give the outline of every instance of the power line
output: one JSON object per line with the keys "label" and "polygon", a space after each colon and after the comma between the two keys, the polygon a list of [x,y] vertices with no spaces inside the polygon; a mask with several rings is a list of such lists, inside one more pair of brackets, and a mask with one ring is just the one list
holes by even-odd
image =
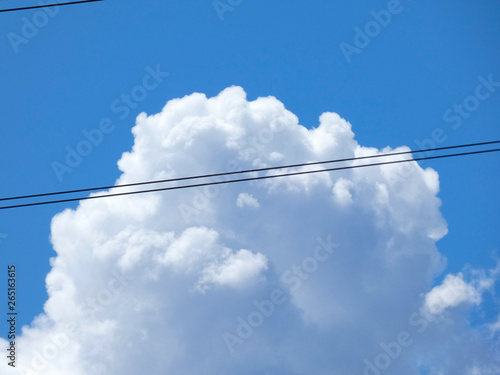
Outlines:
{"label": "power line", "polygon": [[425,157],[383,162],[367,164],[355,165],[318,170],[286,173],[277,175],[272,175],[246,178],[231,180],[210,182],[161,188],[128,192],[101,195],[99,196],[89,196],[77,198],[71,198],[59,200],[46,201],[16,205],[0,207],[0,210],[5,209],[17,208],[51,204],[85,200],[129,195],[163,191],[174,190],[230,183],[249,181],[268,179],[289,176],[301,175],[324,172],[343,170],[374,166],[393,164],[414,161],[427,160],[461,156],[494,152],[500,151],[500,148],[496,149],[492,149],[459,153]]}
{"label": "power line", "polygon": [[0,198],[0,201],[5,201],[58,195],[75,193],[102,190],[106,189],[128,187],[153,184],[191,180],[205,178],[226,176],[238,174],[266,171],[289,168],[295,168],[299,167],[334,163],[361,160],[375,158],[395,156],[408,154],[447,150],[461,148],[482,146],[500,143],[500,140],[484,142],[457,145],[420,150],[381,154],[369,156],[356,157],[323,161],[303,163],[270,167],[237,171],[192,176],[169,179],[158,180],[133,183],[109,186],[104,186],[71,190],[35,194],[19,196]]}
{"label": "power line", "polygon": [[43,8],[59,6],[63,6],[70,5],[86,3],[101,1],[105,1],[103,0],[84,0],[80,1],[62,3],[50,4],[43,5],[33,6],[18,8],[5,9],[1,9],[0,12],[9,12],[26,10]]}

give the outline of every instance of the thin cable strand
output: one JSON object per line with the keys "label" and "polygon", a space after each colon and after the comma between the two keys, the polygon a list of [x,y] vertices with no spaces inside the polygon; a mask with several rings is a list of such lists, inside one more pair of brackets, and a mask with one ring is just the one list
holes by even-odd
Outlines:
{"label": "thin cable strand", "polygon": [[50,4],[34,6],[18,8],[5,9],[1,9],[0,12],[9,12],[26,10],[43,8],[61,6],[71,5],[78,4],[94,2],[101,1],[105,1],[103,0],[81,0],[83,1],[79,1],[63,3]]}
{"label": "thin cable strand", "polygon": [[365,164],[341,167],[318,170],[311,171],[293,172],[284,174],[263,176],[232,180],[211,182],[162,188],[128,192],[95,196],[91,196],[76,198],[70,198],[61,200],[47,201],[0,207],[0,210],[7,209],[34,206],[51,204],[86,200],[136,194],[173,190],[222,184],[249,181],[259,180],[290,176],[299,175],[342,170],[366,167],[392,164],[415,161],[436,159],[461,156],[487,153],[500,151],[500,148],[496,149],[493,149],[460,153],[442,155],[408,159],[393,161]]}
{"label": "thin cable strand", "polygon": [[289,168],[294,168],[299,167],[342,162],[394,156],[417,153],[454,149],[468,147],[475,147],[500,143],[500,139],[496,141],[492,141],[458,145],[435,148],[420,150],[391,153],[368,156],[339,159],[324,161],[295,164],[271,167],[229,172],[225,172],[176,178],[141,182],[117,185],[96,187],[62,191],[27,195],[1,198],[0,201],[5,201],[58,195],[75,193],[102,190],[106,189],[127,187],[162,183],[182,181],[196,179],[225,176],[246,173],[266,171]]}

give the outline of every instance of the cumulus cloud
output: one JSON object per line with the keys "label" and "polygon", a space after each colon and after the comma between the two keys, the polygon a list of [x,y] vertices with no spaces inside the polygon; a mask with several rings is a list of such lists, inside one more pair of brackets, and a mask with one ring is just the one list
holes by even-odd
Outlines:
{"label": "cumulus cloud", "polygon": [[247,250],[243,249],[228,257],[221,262],[211,264],[202,271],[202,276],[199,285],[202,289],[206,289],[206,285],[210,283],[218,285],[238,286],[247,284],[249,280],[254,279],[256,275],[259,275],[263,269],[267,269],[267,259],[261,254],[254,254]]}
{"label": "cumulus cloud", "polygon": [[468,303],[478,305],[481,301],[481,295],[478,290],[471,285],[466,283],[463,279],[463,275],[460,273],[457,275],[448,274],[442,284],[433,288],[425,297],[425,308],[432,314],[439,314],[443,312],[448,308],[457,306],[463,303]]}
{"label": "cumulus cloud", "polygon": [[[2,374],[129,375],[140,373],[185,374],[366,374],[371,366],[384,367],[385,374],[419,374],[422,368],[445,374],[466,374],[495,368],[500,354],[476,329],[470,327],[458,310],[439,325],[419,313],[423,302],[437,313],[466,301],[478,303],[477,285],[470,286],[457,275],[450,275],[440,287],[431,288],[436,277],[444,270],[445,260],[435,245],[448,231],[440,212],[438,173],[430,168],[423,169],[415,162],[398,164],[155,193],[84,201],[75,210],[67,209],[52,218],[50,239],[57,254],[51,261],[52,268],[46,279],[48,298],[43,311],[23,332],[18,341],[18,369],[1,368]],[[116,184],[156,179],[239,170],[312,161],[370,155],[389,152],[359,145],[349,122],[334,113],[322,113],[317,127],[308,129],[273,96],[249,101],[242,87],[230,87],[211,99],[198,93],[169,101],[159,114],[140,114],[133,129],[134,145],[117,163],[122,173]],[[457,296],[447,294],[446,286],[450,281],[459,286]]]}
{"label": "cumulus cloud", "polygon": [[497,333],[500,332],[500,316],[499,314],[497,321],[495,323],[491,324],[490,323],[490,328],[493,333]]}
{"label": "cumulus cloud", "polygon": [[239,208],[243,208],[247,207],[252,208],[259,208],[260,206],[257,200],[250,194],[244,193],[240,193],[238,196],[236,203]]}
{"label": "cumulus cloud", "polygon": [[436,315],[443,313],[447,309],[458,306],[462,304],[479,305],[482,300],[482,294],[493,287],[497,279],[500,267],[497,264],[496,268],[489,270],[489,275],[483,270],[470,270],[471,276],[471,281],[467,283],[464,279],[463,272],[456,275],[448,274],[440,285],[436,286],[425,295],[424,307],[428,313]]}

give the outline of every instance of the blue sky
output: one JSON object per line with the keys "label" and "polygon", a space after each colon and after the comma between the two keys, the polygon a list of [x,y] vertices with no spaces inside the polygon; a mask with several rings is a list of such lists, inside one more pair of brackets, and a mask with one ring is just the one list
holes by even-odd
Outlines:
{"label": "blue sky", "polygon": [[[120,174],[116,164],[123,152],[130,150],[134,141],[131,131],[138,113],[157,114],[168,100],[199,92],[211,97],[232,85],[242,86],[250,100],[269,95],[276,97],[308,128],[317,127],[322,112],[335,112],[352,124],[356,139],[363,146],[376,148],[406,146],[415,149],[485,141],[499,139],[500,87],[494,87],[487,97],[456,126],[442,116],[456,104],[462,104],[484,80],[500,81],[499,17],[500,5],[497,1],[389,1],[361,2],[303,1],[243,1],[220,16],[211,0],[159,1],[107,0],[103,2],[50,9],[50,16],[40,10],[0,13],[0,103],[2,123],[0,142],[0,196],[8,196],[113,184]],[[424,162],[439,173],[441,210],[450,232],[436,244],[447,260],[446,270],[434,282],[439,285],[446,273],[458,273],[466,267],[490,269],[495,266],[494,253],[498,255],[500,202],[497,197],[500,155],[491,154],[465,158]],[[19,324],[28,324],[40,313],[46,300],[45,278],[50,269],[49,259],[56,255],[49,241],[51,218],[66,207],[78,207],[75,203],[0,211],[0,246],[2,268],[13,262],[19,266]],[[72,171],[58,178],[53,168],[54,162],[64,163],[68,146],[74,149],[85,137],[82,132],[98,128],[104,118],[112,121],[112,129]],[[391,6],[397,9],[385,27],[380,27],[368,44],[346,59],[340,44],[355,45],[356,27],[362,30],[375,19],[373,14]],[[491,300],[474,313],[483,318],[494,318],[499,312]],[[136,89],[152,71],[162,72],[151,90]],[[147,95],[130,106],[121,97],[134,91]],[[3,0],[3,8],[34,4],[29,1]],[[116,110],[118,105],[127,107],[127,114]],[[437,129],[440,136],[429,144]]]}

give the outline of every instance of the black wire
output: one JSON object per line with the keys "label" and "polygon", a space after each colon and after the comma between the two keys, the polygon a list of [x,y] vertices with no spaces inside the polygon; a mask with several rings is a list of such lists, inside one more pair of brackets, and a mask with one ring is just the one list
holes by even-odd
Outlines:
{"label": "black wire", "polygon": [[19,196],[0,198],[0,201],[4,201],[58,195],[83,192],[108,189],[152,184],[181,181],[185,180],[224,176],[238,174],[274,170],[281,169],[332,163],[351,161],[367,159],[416,153],[445,150],[468,147],[473,147],[500,143],[500,140],[496,141],[492,141],[468,144],[457,145],[420,150],[383,154],[368,156],[339,159],[324,161],[304,163],[254,169],[238,171],[201,175],[168,179],[133,183],[109,186],[105,186],[62,191]]}
{"label": "black wire", "polygon": [[460,153],[435,156],[431,156],[418,158],[384,162],[341,167],[318,170],[310,171],[294,172],[277,175],[273,175],[254,177],[232,180],[211,182],[196,184],[153,189],[120,193],[95,196],[90,196],[78,198],[72,198],[61,200],[48,201],[0,207],[0,210],[5,209],[25,207],[59,203],[76,201],[129,195],[180,189],[216,185],[229,183],[249,181],[266,179],[289,176],[309,174],[358,168],[392,164],[414,161],[436,159],[486,153],[500,151],[500,148],[496,149],[493,149]]}
{"label": "black wire", "polygon": [[26,10],[43,8],[59,6],[71,5],[78,4],[94,2],[101,1],[105,1],[103,0],[83,0],[81,1],[69,2],[65,3],[61,3],[42,5],[34,6],[19,8],[5,9],[1,9],[0,12],[6,12],[19,11]]}

